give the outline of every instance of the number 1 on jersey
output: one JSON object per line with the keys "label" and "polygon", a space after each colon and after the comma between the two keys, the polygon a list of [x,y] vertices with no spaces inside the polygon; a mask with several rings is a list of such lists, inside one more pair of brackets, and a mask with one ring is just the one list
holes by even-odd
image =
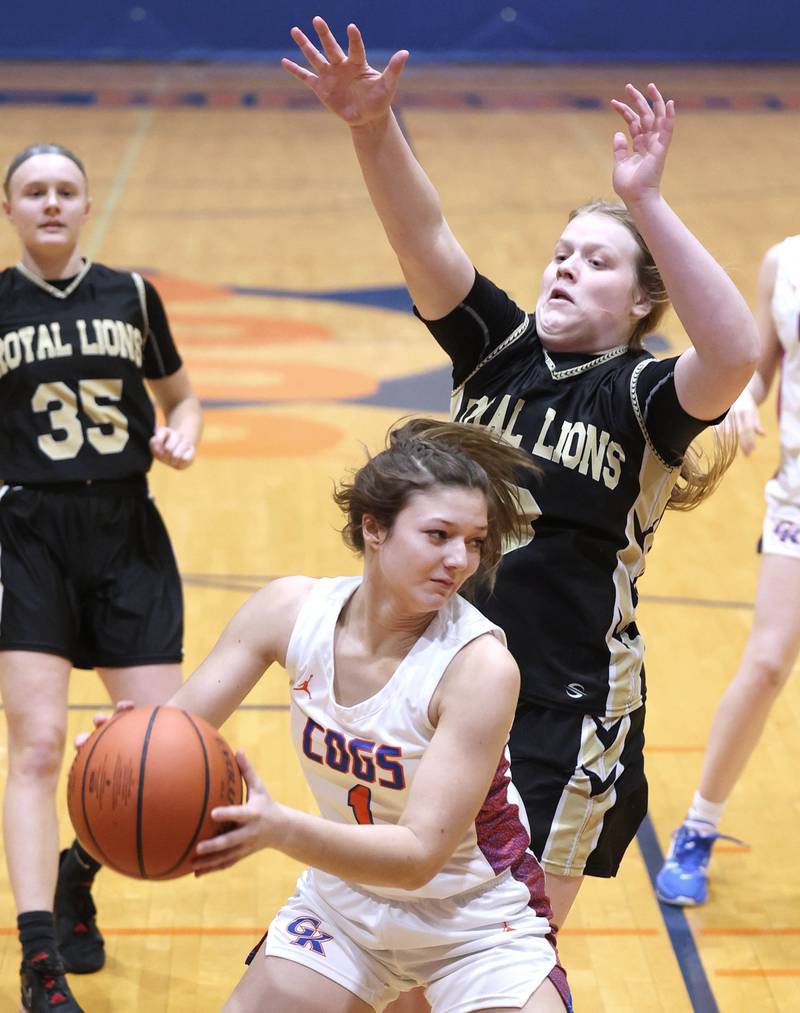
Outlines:
{"label": "number 1 on jersey", "polygon": [[371,791],[365,784],[358,784],[349,789],[347,800],[349,806],[353,812],[356,822],[361,825],[369,825],[374,823],[371,811]]}

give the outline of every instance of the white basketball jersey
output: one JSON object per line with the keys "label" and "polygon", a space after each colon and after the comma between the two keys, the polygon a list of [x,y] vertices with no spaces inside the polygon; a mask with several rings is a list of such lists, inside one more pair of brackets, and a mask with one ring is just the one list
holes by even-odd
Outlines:
{"label": "white basketball jersey", "polygon": [[786,238],[779,248],[777,270],[772,299],[772,313],[783,352],[780,377],[779,404],[779,420],[781,459],[777,475],[766,485],[767,499],[800,504],[800,235]]}
{"label": "white basketball jersey", "polygon": [[[387,682],[375,695],[350,707],[339,705],[334,696],[334,633],[342,608],[360,584],[361,577],[319,579],[303,604],[291,636],[286,662],[291,684],[293,738],[303,770],[323,817],[336,822],[397,824],[408,800],[408,793],[420,761],[435,732],[427,714],[431,698],[450,661],[464,645],[488,632],[504,642],[503,632],[457,595],[442,607]],[[523,804],[510,779],[507,754],[500,762],[480,813],[443,869],[429,882],[415,891],[371,885],[362,889],[378,896],[407,900],[415,897],[444,898],[470,890],[503,874],[512,876],[528,891],[537,913],[545,908],[543,872],[529,849],[529,832]],[[315,885],[324,897],[326,881],[332,888],[337,879],[314,869]]]}

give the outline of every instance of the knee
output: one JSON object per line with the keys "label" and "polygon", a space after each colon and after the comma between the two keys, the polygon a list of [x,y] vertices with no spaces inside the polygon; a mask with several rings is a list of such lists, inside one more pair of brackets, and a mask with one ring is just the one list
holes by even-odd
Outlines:
{"label": "knee", "polygon": [[793,664],[793,659],[784,658],[781,654],[777,654],[772,650],[757,651],[753,658],[751,668],[751,678],[759,692],[777,695],[786,683],[792,670]]}
{"label": "knee", "polygon": [[9,741],[9,777],[54,788],[60,773],[65,743],[65,729],[51,727],[46,729],[39,728],[31,731],[19,740],[12,737]]}

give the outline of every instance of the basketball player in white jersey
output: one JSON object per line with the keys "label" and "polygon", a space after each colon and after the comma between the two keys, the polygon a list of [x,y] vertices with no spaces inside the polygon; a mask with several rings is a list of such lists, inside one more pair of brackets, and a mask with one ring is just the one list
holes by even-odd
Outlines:
{"label": "basketball player in white jersey", "polygon": [[301,576],[280,578],[254,595],[234,617],[207,659],[170,701],[220,726],[275,660],[286,668],[291,686],[293,739],[322,816],[315,816],[275,803],[243,754],[238,757],[249,788],[246,805],[215,809],[214,818],[237,827],[198,846],[196,873],[222,869],[261,848],[273,848],[309,866],[249,959],[249,967],[224,1009],[229,1013],[262,1010],[314,1013],[353,1013],[382,1009],[403,991],[421,986],[435,1013],[519,1010],[555,1013],[571,1010],[569,990],[553,944],[543,872],[530,850],[525,810],[511,782],[506,745],[519,689],[519,670],[505,646],[504,633],[457,593],[467,584],[493,579],[504,538],[518,533],[522,520],[512,479],[534,468],[526,455],[477,427],[418,419],[391,433],[387,449],[373,457],[334,496],[346,515],[345,540],[363,556],[363,576],[315,580]]}
{"label": "basketball player in white jersey", "polygon": [[770,249],[764,257],[758,281],[756,315],[762,342],[761,356],[753,378],[735,403],[730,416],[745,455],[755,449],[755,435],[765,434],[757,410],[768,394],[776,372],[780,365],[779,415],[780,459],[778,470],[765,487],[767,506],[760,542],[761,561],[752,629],[738,670],[718,706],[713,721],[700,781],[684,824],[675,832],[670,852],[657,880],[657,892],[662,901],[683,906],[702,904],[707,898],[707,869],[724,806],[756,746],[773,705],[790,674],[800,650],[800,392],[800,236],[790,237]]}

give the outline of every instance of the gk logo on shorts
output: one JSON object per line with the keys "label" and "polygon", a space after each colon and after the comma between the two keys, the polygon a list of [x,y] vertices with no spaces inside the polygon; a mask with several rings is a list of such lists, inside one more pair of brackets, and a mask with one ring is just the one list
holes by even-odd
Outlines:
{"label": "gk logo on shorts", "polygon": [[800,526],[788,521],[779,521],[774,527],[774,533],[781,542],[790,542],[796,544],[800,544]]}
{"label": "gk logo on shorts", "polygon": [[294,920],[288,927],[288,932],[296,936],[291,943],[300,947],[308,947],[314,952],[326,956],[322,944],[333,939],[333,936],[320,929],[321,921],[308,915]]}

